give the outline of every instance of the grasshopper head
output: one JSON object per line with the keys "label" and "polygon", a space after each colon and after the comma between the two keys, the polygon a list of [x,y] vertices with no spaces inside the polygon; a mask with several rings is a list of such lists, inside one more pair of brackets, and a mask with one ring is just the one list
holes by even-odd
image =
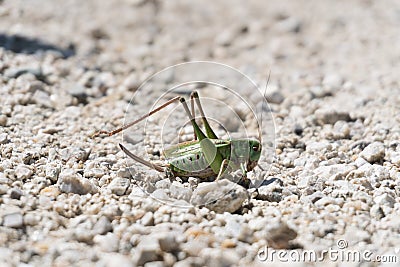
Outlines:
{"label": "grasshopper head", "polygon": [[247,171],[251,171],[257,164],[258,160],[260,159],[261,153],[261,145],[259,141],[254,139],[240,139],[232,142],[234,148],[232,160],[236,162],[237,163],[247,163],[246,167]]}
{"label": "grasshopper head", "polygon": [[251,171],[257,164],[258,160],[260,159],[262,147],[260,142],[258,140],[254,140],[252,139],[250,140],[249,141],[249,159],[247,167],[247,171]]}

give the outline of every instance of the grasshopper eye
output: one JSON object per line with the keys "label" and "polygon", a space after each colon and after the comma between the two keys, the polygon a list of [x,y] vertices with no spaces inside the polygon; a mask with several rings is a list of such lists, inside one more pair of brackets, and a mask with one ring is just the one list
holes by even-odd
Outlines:
{"label": "grasshopper eye", "polygon": [[252,147],[253,151],[258,151],[259,150],[259,146],[257,145],[255,145]]}

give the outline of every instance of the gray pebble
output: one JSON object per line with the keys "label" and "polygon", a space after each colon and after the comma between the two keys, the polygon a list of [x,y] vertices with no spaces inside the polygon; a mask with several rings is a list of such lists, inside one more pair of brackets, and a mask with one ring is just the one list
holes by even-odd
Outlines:
{"label": "gray pebble", "polygon": [[326,179],[333,180],[344,179],[351,171],[355,169],[355,166],[346,164],[332,164],[334,165],[322,166],[321,166],[314,170],[314,174],[318,176],[318,177],[322,177]]}
{"label": "gray pebble", "polygon": [[268,246],[277,249],[288,249],[290,246],[290,241],[296,238],[297,236],[297,232],[291,228],[284,222],[276,222],[278,223],[268,225],[266,231],[266,238],[268,242]]}
{"label": "gray pebble", "polygon": [[385,155],[385,148],[382,142],[373,142],[365,148],[364,149],[360,154],[360,156],[369,162],[372,163],[379,161],[383,159]]}
{"label": "gray pebble", "polygon": [[343,83],[343,79],[340,75],[336,74],[327,74],[329,75],[325,75],[323,79],[322,84],[327,87],[335,90],[340,88],[340,85],[341,87]]}
{"label": "gray pebble", "polygon": [[284,97],[282,93],[278,90],[280,89],[277,89],[273,91],[267,91],[266,98],[268,102],[269,103],[280,104],[284,101]]}
{"label": "gray pebble", "polygon": [[228,212],[233,213],[241,207],[243,203],[248,197],[247,191],[241,186],[226,179],[224,179],[221,181],[200,184],[198,188],[194,191],[190,201],[191,201],[191,204],[198,206],[204,206],[218,213]]}
{"label": "gray pebble", "polygon": [[189,267],[194,266],[196,267],[201,266],[205,266],[205,260],[204,258],[196,257],[188,257],[184,259],[179,261],[174,264],[174,267]]}
{"label": "gray pebble", "polygon": [[375,204],[371,207],[370,212],[371,217],[377,219],[375,220],[379,220],[386,216],[385,215],[381,207],[380,206]]}
{"label": "gray pebble", "polygon": [[112,225],[110,221],[107,217],[103,216],[101,216],[98,220],[93,227],[93,230],[95,234],[99,234],[101,235],[105,234],[109,232],[113,229]]}
{"label": "gray pebble", "polygon": [[50,179],[52,182],[56,182],[61,171],[61,166],[57,165],[55,166],[47,165],[45,171],[46,178]]}
{"label": "gray pebble", "polygon": [[159,242],[156,236],[149,235],[147,236],[143,236],[140,241],[135,251],[135,255],[133,259],[136,265],[143,265],[148,262],[150,262],[162,260]]}
{"label": "gray pebble", "polygon": [[53,107],[53,106],[49,93],[46,92],[41,90],[36,90],[32,97],[32,101],[36,104],[40,105],[44,107],[49,108]]}
{"label": "gray pebble", "polygon": [[119,240],[117,236],[115,234],[111,233],[107,233],[106,235],[95,235],[93,239],[94,243],[98,245],[102,251],[107,252],[117,252],[119,248]]}
{"label": "gray pebble", "polygon": [[280,202],[282,199],[282,186],[277,182],[276,182],[269,183],[271,184],[261,186],[257,189],[258,191],[257,199],[273,202]]}
{"label": "gray pebble", "polygon": [[3,195],[7,193],[8,187],[6,185],[0,184],[0,195]]}
{"label": "gray pebble", "polygon": [[[101,253],[101,259],[97,262],[96,263],[97,266],[118,267],[130,267],[134,266],[132,261],[129,256],[124,255],[117,253],[113,252],[115,253]],[[87,263],[89,264],[84,264],[86,265],[90,265],[93,263]]]}
{"label": "gray pebble", "polygon": [[151,195],[155,198],[161,200],[170,200],[169,196],[167,194],[164,189],[156,189]]}
{"label": "gray pebble", "polygon": [[15,188],[11,189],[9,193],[10,197],[10,198],[15,199],[20,199],[23,194],[23,191],[18,188]]}
{"label": "gray pebble", "polygon": [[167,252],[174,252],[179,250],[179,244],[176,240],[176,238],[173,233],[163,233],[158,236],[158,239],[160,247],[161,250]]}
{"label": "gray pebble", "polygon": [[72,96],[78,99],[78,103],[86,104],[87,102],[87,98],[88,96],[85,90],[85,87],[79,84],[72,84],[68,90],[68,93]]}
{"label": "gray pebble", "polygon": [[147,212],[141,219],[141,223],[145,226],[150,226],[154,225],[154,220],[153,213],[151,212]]}
{"label": "gray pebble", "polygon": [[0,144],[7,144],[9,142],[8,135],[7,133],[1,133],[0,136]]}
{"label": "gray pebble", "polygon": [[154,261],[152,262],[148,262],[144,264],[144,267],[164,267],[166,266],[163,261]]}
{"label": "gray pebble", "polygon": [[20,180],[24,180],[30,178],[32,176],[33,172],[30,168],[24,165],[18,165],[15,170],[15,174],[16,178]]}
{"label": "gray pebble", "polygon": [[205,248],[200,252],[199,256],[204,259],[205,259],[205,266],[232,266],[237,265],[240,259],[240,258],[237,252],[232,250],[226,250],[222,252],[223,251],[212,249],[214,248]]}
{"label": "gray pebble", "polygon": [[292,17],[290,17],[281,21],[277,24],[277,29],[282,32],[284,32],[297,33],[301,31],[302,25],[301,21],[299,19]]}
{"label": "gray pebble", "polygon": [[88,179],[84,178],[79,175],[75,173],[75,171],[71,169],[67,169],[62,171],[59,176],[59,180],[58,180],[60,191],[67,193],[73,193],[82,195],[90,193],[96,193],[98,190],[95,185],[92,184]]}
{"label": "gray pebble", "polygon": [[171,183],[170,179],[166,178],[168,179],[163,179],[159,181],[157,181],[155,185],[157,187],[155,188],[162,189],[167,189],[171,187]]}
{"label": "gray pebble", "polygon": [[175,182],[170,186],[170,196],[173,198],[180,200],[184,200],[188,202],[189,202],[192,194],[192,190],[188,188],[185,188],[181,183]]}
{"label": "gray pebble", "polygon": [[23,225],[23,215],[19,212],[14,212],[16,213],[12,213],[4,215],[3,220],[3,226],[7,227],[16,228],[21,228]]}
{"label": "gray pebble", "polygon": [[22,75],[28,73],[38,77],[42,75],[42,71],[41,68],[32,68],[23,67],[19,68],[9,68],[5,70],[4,75],[5,77],[10,78],[17,78]]}
{"label": "gray pebble", "polygon": [[108,187],[111,191],[112,193],[120,196],[125,194],[126,191],[130,184],[130,180],[126,178],[116,177],[111,182]]}
{"label": "gray pebble", "polygon": [[217,35],[217,36],[214,41],[215,41],[216,44],[222,46],[227,46],[231,45],[231,44],[234,39],[236,35],[237,34],[235,30],[231,29],[226,29],[226,30]]}
{"label": "gray pebble", "polygon": [[38,224],[40,220],[40,215],[39,215],[35,213],[28,213],[24,215],[24,223],[25,225],[34,226]]}
{"label": "gray pebble", "polygon": [[7,120],[8,122],[7,116],[3,114],[0,114],[0,126],[5,127],[7,124]]}
{"label": "gray pebble", "polygon": [[343,121],[350,121],[350,116],[348,112],[340,111],[336,111],[332,109],[319,109],[315,111],[315,116],[317,121],[320,125],[327,124],[334,124],[338,121],[342,120]]}
{"label": "gray pebble", "polygon": [[374,202],[379,205],[385,205],[390,207],[393,208],[396,202],[396,200],[391,196],[388,193],[384,193],[384,194],[377,196],[374,198]]}

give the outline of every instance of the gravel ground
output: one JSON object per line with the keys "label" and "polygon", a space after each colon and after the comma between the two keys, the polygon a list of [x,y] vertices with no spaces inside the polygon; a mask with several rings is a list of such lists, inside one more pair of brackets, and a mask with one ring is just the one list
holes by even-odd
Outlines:
{"label": "gravel ground", "polygon": [[[400,261],[400,95],[400,6],[398,1],[252,1],[244,6],[238,1],[212,1],[208,2],[112,0],[101,4],[97,1],[37,1],[8,0],[0,2],[0,149],[0,266],[137,266],[228,266],[263,265],[258,252],[265,247],[287,251],[313,250],[319,253],[327,249],[369,251],[376,255],[394,255],[396,267]],[[171,65],[194,60],[209,60],[229,65],[241,71],[263,87],[270,70],[270,81],[266,95],[275,124],[275,129],[264,126],[264,132],[275,134],[274,153],[264,153],[259,165],[269,165],[269,171],[249,173],[250,178],[261,176],[266,182],[257,189],[246,189],[225,179],[218,182],[172,181],[142,166],[129,162],[119,148],[120,137],[90,138],[97,130],[114,128],[123,124],[127,108],[132,106],[132,117],[143,114],[143,106],[150,106],[174,77],[166,77],[136,103],[129,105],[132,95],[147,77]],[[132,143],[146,144],[153,160],[159,160],[159,134],[150,127],[152,135],[139,136],[140,127],[129,130]],[[325,260],[329,266],[378,266],[379,262]],[[184,121],[181,112],[172,112],[172,120]],[[320,265],[320,261],[300,263],[295,266]],[[221,121],[229,124],[228,116],[221,111]],[[216,194],[223,194],[218,201],[207,203]],[[167,135],[176,136],[175,129],[167,127]],[[145,150],[132,146],[133,152],[145,154]]]}

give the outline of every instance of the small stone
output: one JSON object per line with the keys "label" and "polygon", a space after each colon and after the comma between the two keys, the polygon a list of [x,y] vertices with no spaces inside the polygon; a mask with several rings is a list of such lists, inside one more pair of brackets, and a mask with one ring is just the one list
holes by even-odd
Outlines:
{"label": "small stone", "polygon": [[40,192],[40,195],[46,196],[51,198],[55,200],[60,193],[60,191],[58,187],[54,185],[51,186],[43,188]]}
{"label": "small stone", "polygon": [[79,84],[72,84],[68,90],[68,93],[72,96],[76,98],[78,101],[78,103],[85,104],[87,104],[87,98],[88,96],[85,90],[85,87]]}
{"label": "small stone", "polygon": [[166,266],[163,261],[152,261],[154,262],[149,262],[144,264],[144,267],[164,267]]}
{"label": "small stone", "polygon": [[391,162],[399,167],[400,167],[400,153],[393,153],[390,158],[390,160]]}
{"label": "small stone", "polygon": [[98,221],[97,221],[93,227],[93,230],[95,234],[103,235],[109,232],[113,229],[112,225],[110,221],[106,216],[101,216],[103,217],[100,217]]}
{"label": "small stone", "polygon": [[135,265],[143,265],[148,262],[158,261],[162,260],[162,258],[158,239],[154,236],[148,235],[149,236],[144,236],[141,238],[136,250],[135,253],[134,259]]}
{"label": "small stone", "polygon": [[16,178],[20,180],[24,180],[30,178],[32,176],[33,172],[31,169],[24,165],[18,165],[15,170],[15,174]]}
{"label": "small stone", "polygon": [[374,198],[374,202],[379,205],[385,205],[390,207],[393,208],[396,202],[396,200],[391,196],[387,193],[382,194]]}
{"label": "small stone", "polygon": [[[124,255],[114,252],[112,253],[103,253],[102,252],[100,261],[96,262],[97,267],[98,266],[117,267],[130,267],[134,266],[134,265],[129,256]],[[91,263],[87,264],[90,265],[90,264]]]}
{"label": "small stone", "polygon": [[205,259],[205,264],[201,266],[235,266],[239,262],[240,258],[238,254],[235,250],[217,250],[213,248],[205,248],[200,252],[199,256],[204,259]]}
{"label": "small stone", "polygon": [[256,190],[258,190],[258,194],[256,198],[262,200],[272,202],[280,202],[282,199],[282,186],[277,182],[276,182],[269,183],[271,184],[261,186]]}
{"label": "small stone", "polygon": [[331,94],[330,90],[325,90],[327,89],[320,86],[313,86],[315,87],[311,87],[310,90],[311,93],[314,98],[322,98],[328,96],[332,95]]}
{"label": "small stone", "polygon": [[351,171],[355,169],[355,166],[346,164],[332,164],[334,165],[322,166],[321,166],[314,170],[314,175],[315,173],[318,177],[322,177],[326,179],[333,180],[344,179]]}
{"label": "small stone", "polygon": [[8,135],[7,133],[1,133],[0,136],[0,144],[7,144],[9,142]]}
{"label": "small stone", "polygon": [[93,242],[94,233],[91,231],[90,231],[84,227],[78,226],[79,227],[75,228],[73,233],[76,240],[80,242],[88,243],[88,244]]}
{"label": "small stone", "polygon": [[154,220],[153,213],[151,212],[147,212],[141,219],[142,224],[145,226],[153,226],[154,224]]}
{"label": "small stone", "polygon": [[117,175],[118,177],[130,179],[132,177],[131,170],[130,172],[129,168],[121,168],[117,171]]}
{"label": "small stone", "polygon": [[382,142],[373,142],[365,148],[364,149],[360,154],[360,156],[364,158],[366,160],[371,163],[377,162],[381,160],[385,157],[385,148]]}
{"label": "small stone", "polygon": [[163,179],[161,180],[156,182],[155,186],[157,187],[155,188],[162,189],[167,189],[171,187],[171,183],[170,179]]}
{"label": "small stone", "polygon": [[298,124],[295,124],[293,130],[296,135],[301,136],[304,130],[302,126]]}
{"label": "small stone", "polygon": [[224,46],[230,46],[235,38],[237,36],[238,32],[236,28],[229,28],[227,29],[226,29],[222,32],[216,36],[215,40],[214,40],[217,45]]}
{"label": "small stone", "polygon": [[226,179],[221,180],[223,181],[219,181],[213,182],[200,184],[198,188],[194,191],[190,201],[192,205],[200,206],[204,206],[218,213],[228,212],[232,213],[236,211],[241,207],[243,203],[248,197],[247,191],[241,186]]}
{"label": "small stone", "polygon": [[361,242],[366,241],[368,242],[371,238],[371,234],[366,230],[364,230],[352,225],[350,225],[346,227],[346,230],[343,236],[345,240],[349,242],[349,246],[352,246]]}
{"label": "small stone", "polygon": [[290,241],[296,238],[297,236],[297,232],[289,227],[285,222],[280,222],[278,223],[268,227],[266,235],[266,238],[269,246],[276,249],[286,249],[290,248]]}
{"label": "small stone", "polygon": [[46,166],[46,168],[45,172],[46,178],[50,179],[52,182],[56,182],[61,171],[61,166]]}
{"label": "small stone", "polygon": [[386,216],[385,215],[381,207],[380,206],[375,204],[371,207],[370,212],[371,217],[377,219],[375,220],[379,220]]}
{"label": "small stone", "polygon": [[357,167],[358,168],[359,168],[364,165],[366,164],[370,165],[369,164],[364,158],[360,157],[358,157],[354,162],[354,163]]}
{"label": "small stone", "polygon": [[28,213],[26,214],[25,214],[23,219],[24,221],[24,225],[33,226],[37,225],[39,223],[40,219],[40,215],[33,213]]}
{"label": "small stone", "polygon": [[315,205],[321,207],[322,207],[333,204],[334,205],[336,205],[337,204],[334,198],[332,197],[324,197],[320,199],[315,202]]}
{"label": "small stone", "polygon": [[1,114],[0,117],[0,126],[5,127],[7,124],[7,120],[8,120],[6,115]]}
{"label": "small stone", "polygon": [[14,189],[11,189],[9,194],[10,196],[10,198],[15,199],[20,199],[23,194],[23,191],[21,189],[17,188],[12,188]]}
{"label": "small stone", "polygon": [[108,187],[111,191],[112,193],[117,195],[119,196],[124,195],[126,191],[130,184],[129,178],[128,180],[127,178],[115,177],[111,182]]}
{"label": "small stone", "polygon": [[351,120],[350,116],[348,112],[341,111],[337,111],[330,109],[319,109],[315,111],[315,116],[318,124],[322,125],[325,124],[334,124],[338,121],[342,120],[343,121],[349,121]]}
{"label": "small stone", "polygon": [[156,189],[151,195],[155,198],[161,200],[170,200],[169,196],[167,194],[164,189]]}
{"label": "small stone", "polygon": [[37,77],[44,76],[40,67],[34,68],[25,67],[21,67],[19,68],[9,68],[5,70],[4,75],[5,77],[12,78],[17,78],[22,75],[27,74],[31,74]]}
{"label": "small stone", "polygon": [[299,19],[292,17],[290,17],[280,21],[277,25],[277,29],[282,32],[294,33],[298,33],[301,31],[302,25],[301,21]]}
{"label": "small stone", "polygon": [[343,78],[340,75],[336,74],[328,74],[330,75],[325,75],[325,77],[323,79],[322,84],[327,87],[333,89],[339,89],[341,85],[342,87],[343,82]]}
{"label": "small stone", "polygon": [[138,77],[137,73],[130,73],[127,78],[124,80],[122,85],[129,91],[134,91],[138,89],[141,83],[141,79]]}
{"label": "small stone", "polygon": [[0,184],[0,195],[3,195],[7,193],[8,187],[5,185]]}
{"label": "small stone", "polygon": [[174,267],[182,267],[199,266],[205,266],[205,260],[204,258],[196,257],[188,257],[179,261],[174,264]]}
{"label": "small stone", "polygon": [[173,183],[170,187],[170,196],[173,198],[181,200],[185,200],[185,201],[189,202],[192,194],[192,190],[188,188],[186,188],[180,183]]}
{"label": "small stone", "polygon": [[97,187],[91,183],[88,179],[84,178],[79,175],[75,173],[75,171],[71,169],[68,169],[61,172],[58,178],[60,191],[67,193],[73,193],[82,195],[90,193],[94,194],[98,191]]}
{"label": "small stone", "polygon": [[14,212],[16,213],[12,213],[4,215],[3,220],[3,226],[7,227],[16,228],[21,228],[23,225],[23,215],[19,212]]}
{"label": "small stone", "polygon": [[268,103],[280,104],[284,101],[284,97],[282,93],[278,90],[280,89],[275,89],[277,90],[267,92],[266,97]]}
{"label": "small stone", "polygon": [[117,236],[115,234],[111,233],[107,233],[106,235],[95,235],[93,239],[94,243],[98,245],[102,251],[107,252],[117,252],[119,247],[119,240]]}
{"label": "small stone", "polygon": [[336,140],[343,139],[348,139],[350,136],[350,128],[347,122],[341,120],[339,121],[338,121],[334,124],[332,133],[332,138]]}
{"label": "small stone", "polygon": [[158,239],[161,250],[167,252],[174,252],[179,250],[179,244],[176,240],[175,236],[171,233],[166,233],[164,234],[159,236]]}
{"label": "small stone", "polygon": [[40,105],[44,107],[50,108],[52,107],[52,103],[50,97],[50,95],[46,92],[42,90],[39,90],[35,91],[32,97],[33,104],[34,103]]}
{"label": "small stone", "polygon": [[312,194],[307,196],[308,195],[302,195],[300,199],[302,202],[307,203],[314,203],[323,198],[327,196],[323,193],[318,191],[313,193]]}
{"label": "small stone", "polygon": [[105,173],[103,169],[101,168],[90,168],[88,171],[87,168],[84,172],[84,177],[89,178],[101,178],[103,177]]}

